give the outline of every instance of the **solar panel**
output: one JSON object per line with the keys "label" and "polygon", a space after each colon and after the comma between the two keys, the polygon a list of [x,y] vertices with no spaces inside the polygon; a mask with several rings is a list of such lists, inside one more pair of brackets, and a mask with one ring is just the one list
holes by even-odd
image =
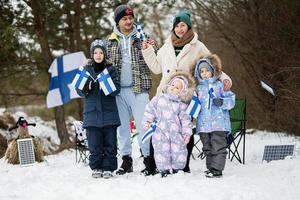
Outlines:
{"label": "solar panel", "polygon": [[287,156],[293,156],[294,149],[294,145],[266,145],[264,150],[263,159],[264,160],[266,160],[268,162],[274,160],[281,160],[285,158]]}
{"label": "solar panel", "polygon": [[33,143],[32,138],[28,138],[24,139],[19,139],[17,140],[18,148],[19,157],[20,165],[23,166],[31,165],[35,163],[35,159]]}

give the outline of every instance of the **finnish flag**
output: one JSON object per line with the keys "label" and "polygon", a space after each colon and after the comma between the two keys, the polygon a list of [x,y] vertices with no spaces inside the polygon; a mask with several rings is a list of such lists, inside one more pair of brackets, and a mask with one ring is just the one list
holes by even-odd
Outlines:
{"label": "finnish flag", "polygon": [[208,109],[212,108],[211,107],[211,103],[212,99],[216,97],[216,95],[213,88],[210,86],[209,85],[210,88],[208,92],[209,98],[209,100]]}
{"label": "finnish flag", "polygon": [[198,116],[201,109],[201,106],[200,101],[197,96],[197,95],[195,91],[192,97],[191,101],[187,109],[186,108],[186,113],[196,119]]}
{"label": "finnish flag", "polygon": [[156,120],[155,121],[151,123],[150,128],[143,134],[142,139],[142,143],[145,143],[146,139],[147,140],[154,134],[157,127],[157,123],[158,124]]}
{"label": "finnish flag", "polygon": [[84,67],[81,66],[78,70],[77,74],[75,76],[71,85],[77,89],[82,90],[89,77],[91,77],[92,78],[88,71],[85,70]]}
{"label": "finnish flag", "polygon": [[137,23],[137,24],[136,28],[138,33],[139,33],[139,38],[143,41],[145,39],[145,35],[140,24],[141,23]]}
{"label": "finnish flag", "polygon": [[48,108],[50,108],[62,105],[68,102],[72,99],[76,98],[80,98],[75,89],[71,84],[77,72],[79,67],[85,65],[86,58],[83,52],[77,52],[55,58],[50,67],[48,71],[51,75],[51,79],[49,85],[49,90],[47,96],[46,103]]}
{"label": "finnish flag", "polygon": [[115,85],[112,80],[112,78],[111,78],[107,69],[106,67],[97,77],[97,79],[99,83],[100,87],[103,91],[105,95],[108,95],[113,92],[117,90],[116,89]]}

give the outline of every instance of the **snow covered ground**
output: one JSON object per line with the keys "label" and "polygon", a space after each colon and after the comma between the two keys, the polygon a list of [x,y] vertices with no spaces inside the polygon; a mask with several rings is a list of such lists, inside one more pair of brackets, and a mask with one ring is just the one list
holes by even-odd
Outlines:
{"label": "snow covered ground", "polygon": [[[158,175],[149,177],[144,177],[138,173],[143,167],[142,160],[139,156],[137,141],[134,142],[134,172],[123,176],[116,176],[111,179],[95,179],[91,178],[91,170],[84,163],[75,164],[75,151],[65,151],[57,155],[46,156],[46,162],[33,164],[33,166],[23,167],[7,164],[4,158],[0,159],[0,200],[12,200],[16,199],[29,200],[39,200],[43,199],[56,200],[98,199],[117,200],[137,199],[142,200],[155,199],[172,200],[181,199],[226,200],[230,199],[235,200],[283,200],[281,199],[293,200],[300,199],[300,138],[288,136],[283,133],[274,133],[261,131],[257,131],[253,134],[247,135],[246,142],[246,164],[242,165],[235,161],[231,162],[227,160],[226,167],[223,177],[218,179],[209,179],[204,176],[205,162],[199,159],[191,160],[191,168],[192,172],[189,174],[180,173],[166,178],[162,178]],[[267,163],[262,161],[264,146],[274,144],[292,144],[296,145],[295,152],[293,157],[278,161],[274,161]],[[43,126],[43,134],[51,134],[51,140],[57,142],[57,136],[52,127],[47,132],[47,128]],[[34,128],[32,132],[35,136],[40,134],[34,131],[39,128]]]}

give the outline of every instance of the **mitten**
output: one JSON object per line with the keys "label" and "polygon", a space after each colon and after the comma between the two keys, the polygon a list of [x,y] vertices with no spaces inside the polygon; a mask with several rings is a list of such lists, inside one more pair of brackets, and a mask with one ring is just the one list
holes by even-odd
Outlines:
{"label": "mitten", "polygon": [[99,88],[100,90],[100,86],[98,81],[94,81],[92,84],[92,89],[95,88]]}
{"label": "mitten", "polygon": [[142,125],[144,130],[147,131],[150,127],[150,125],[147,121],[146,123],[142,123],[144,124]]}
{"label": "mitten", "polygon": [[222,106],[223,104],[223,99],[221,98],[214,98],[213,100],[213,104],[218,107]]}
{"label": "mitten", "polygon": [[86,82],[82,90],[85,94],[89,93],[89,91],[91,91],[93,87],[93,81],[90,77]]}

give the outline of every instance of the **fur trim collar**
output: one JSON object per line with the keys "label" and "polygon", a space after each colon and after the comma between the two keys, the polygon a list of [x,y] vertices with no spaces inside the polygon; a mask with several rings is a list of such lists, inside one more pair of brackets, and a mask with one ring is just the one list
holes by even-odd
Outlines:
{"label": "fur trim collar", "polygon": [[187,89],[186,89],[181,93],[180,98],[183,102],[188,103],[189,103],[193,95],[193,93],[195,90],[196,85],[194,77],[187,72],[180,70],[176,70],[171,74],[164,84],[163,89],[162,88],[163,93],[166,93],[167,91],[168,84],[173,78],[177,76],[181,76],[185,77],[188,82],[188,84]]}

